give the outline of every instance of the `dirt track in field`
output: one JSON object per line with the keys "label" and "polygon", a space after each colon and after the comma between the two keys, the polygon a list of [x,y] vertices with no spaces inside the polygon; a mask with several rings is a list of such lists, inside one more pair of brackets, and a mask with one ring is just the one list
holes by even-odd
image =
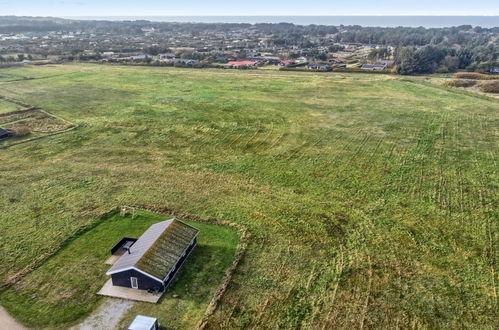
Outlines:
{"label": "dirt track in field", "polygon": [[4,308],[0,306],[0,330],[25,330],[27,329],[10,316]]}

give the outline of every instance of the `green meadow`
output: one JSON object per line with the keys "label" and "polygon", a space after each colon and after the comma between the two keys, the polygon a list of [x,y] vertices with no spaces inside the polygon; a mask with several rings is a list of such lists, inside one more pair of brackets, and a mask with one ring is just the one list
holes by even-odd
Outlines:
{"label": "green meadow", "polygon": [[23,107],[13,103],[0,99],[0,114],[2,114],[18,110],[23,109]]}
{"label": "green meadow", "polygon": [[[70,290],[54,291],[51,285],[36,285],[68,246],[64,243],[97,223],[100,215],[123,204],[162,206],[207,218],[215,218],[245,225],[251,233],[250,245],[209,325],[224,328],[495,328],[498,317],[497,295],[498,188],[499,100],[428,84],[417,78],[367,74],[283,72],[268,70],[209,70],[72,64],[2,69],[2,76],[30,77],[34,79],[0,82],[0,94],[36,105],[79,126],[73,131],[0,150],[0,261],[0,285],[4,285],[0,301],[13,315],[30,326],[53,326],[50,319],[30,317],[29,312],[44,314],[44,304],[64,300],[68,293],[85,298],[79,308],[62,307],[60,320],[69,322],[95,308],[95,298],[76,276]],[[191,328],[201,316],[209,289],[199,297],[182,293],[187,314],[178,315],[172,310],[138,305],[135,311],[162,314],[168,327]],[[206,274],[187,273],[187,263],[182,281],[197,286]],[[105,270],[99,260],[90,268],[98,278]],[[54,271],[54,281],[66,274],[66,269]],[[95,255],[108,252],[95,244]]]}

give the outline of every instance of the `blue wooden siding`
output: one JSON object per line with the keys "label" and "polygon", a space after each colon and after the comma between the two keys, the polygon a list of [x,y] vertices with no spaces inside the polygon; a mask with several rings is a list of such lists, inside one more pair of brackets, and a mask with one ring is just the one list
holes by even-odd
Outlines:
{"label": "blue wooden siding", "polygon": [[128,270],[117,273],[111,275],[113,285],[127,287],[131,288],[131,277],[136,277],[138,282],[138,289],[145,290],[154,290],[163,291],[165,287],[161,282],[156,280],[137,271],[132,269],[133,270]]}
{"label": "blue wooden siding", "polygon": [[117,273],[111,275],[113,285],[127,287],[131,288],[131,277],[137,277],[138,281],[138,289],[147,290],[155,290],[164,291],[168,286],[171,282],[185,261],[186,259],[197,243],[197,238],[195,238],[185,251],[183,255],[177,262],[174,268],[163,282],[164,283],[160,282],[133,269],[124,271]]}
{"label": "blue wooden siding", "polygon": [[167,288],[182,265],[185,261],[188,256],[197,243],[197,236],[193,241],[188,247],[181,258],[178,260],[174,268],[169,274],[167,278],[165,279],[164,283],[164,287]]}

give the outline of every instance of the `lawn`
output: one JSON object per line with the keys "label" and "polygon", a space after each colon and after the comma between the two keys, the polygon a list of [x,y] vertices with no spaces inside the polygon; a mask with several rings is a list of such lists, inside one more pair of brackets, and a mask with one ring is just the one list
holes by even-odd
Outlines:
{"label": "lawn", "polygon": [[[34,104],[79,126],[70,132],[0,150],[0,204],[2,229],[0,233],[0,283],[10,285],[9,294],[38,273],[32,271],[82,228],[93,225],[100,214],[121,204],[164,206],[206,218],[216,218],[245,225],[253,235],[247,250],[217,311],[208,322],[212,327],[239,328],[494,328],[499,317],[497,305],[498,178],[499,100],[428,84],[417,78],[356,73],[315,73],[250,70],[193,69],[69,64],[2,69],[3,73],[36,78],[1,84],[2,94]],[[175,303],[190,305],[183,292]],[[178,323],[180,328],[189,328],[188,323]]]}
{"label": "lawn", "polygon": [[[151,224],[164,220],[169,217],[145,211],[138,211],[134,218],[130,215],[124,217],[117,211],[100,219],[96,226],[89,229],[66,244],[61,250],[16,284],[0,293],[0,302],[15,317],[29,327],[64,327],[68,323],[72,323],[91,312],[103,298],[96,294],[109,277],[104,274],[111,267],[104,262],[110,255],[109,249],[123,237],[139,237]],[[163,322],[174,328],[191,327],[199,321],[214,292],[219,285],[226,270],[233,261],[238,242],[238,235],[234,230],[227,227],[190,221],[185,221],[200,230],[198,244],[167,291],[158,304],[140,304],[133,310],[153,312]],[[172,294],[180,295],[178,299],[172,298]]]}

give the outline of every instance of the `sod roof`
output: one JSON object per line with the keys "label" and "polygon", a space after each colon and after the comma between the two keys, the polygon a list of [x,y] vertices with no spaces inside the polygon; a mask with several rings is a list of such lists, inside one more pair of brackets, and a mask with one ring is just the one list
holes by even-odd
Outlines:
{"label": "sod roof", "polygon": [[176,219],[172,219],[157,223],[149,227],[130,249],[130,254],[126,253],[108,270],[107,275],[134,267],[159,279],[164,279],[175,265],[196,235],[199,230]]}

